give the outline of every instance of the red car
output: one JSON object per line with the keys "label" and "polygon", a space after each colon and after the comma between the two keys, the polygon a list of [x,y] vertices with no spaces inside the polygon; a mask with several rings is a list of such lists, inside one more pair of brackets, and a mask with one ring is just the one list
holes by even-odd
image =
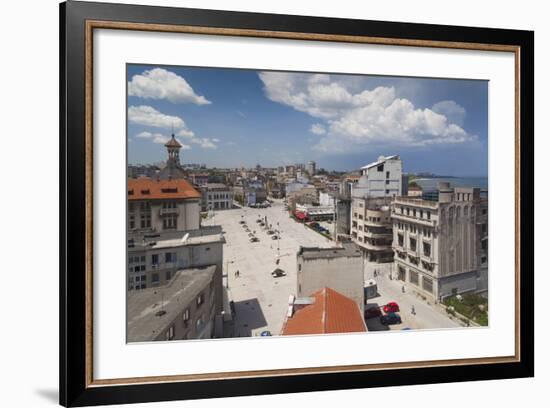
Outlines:
{"label": "red car", "polygon": [[384,313],[394,313],[399,312],[399,305],[395,302],[390,302],[384,306],[383,309]]}
{"label": "red car", "polygon": [[368,319],[381,316],[382,314],[382,313],[379,307],[372,307],[366,310],[365,311],[365,319]]}

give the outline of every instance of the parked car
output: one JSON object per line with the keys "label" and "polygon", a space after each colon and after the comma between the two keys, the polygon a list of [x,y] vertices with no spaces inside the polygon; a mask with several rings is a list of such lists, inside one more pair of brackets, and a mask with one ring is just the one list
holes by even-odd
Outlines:
{"label": "parked car", "polygon": [[249,237],[253,237],[254,235],[254,234],[250,232],[248,235]]}
{"label": "parked car", "polygon": [[273,235],[271,238],[272,240],[276,240],[279,239],[277,235]]}
{"label": "parked car", "polygon": [[402,323],[401,317],[396,313],[391,312],[385,315],[380,316],[380,323],[385,326],[394,324],[398,324]]}
{"label": "parked car", "polygon": [[269,229],[266,233],[269,235],[275,234],[274,233],[274,231],[270,230]]}
{"label": "parked car", "polygon": [[261,219],[257,219],[256,222],[256,223],[260,223],[263,221]]}
{"label": "parked car", "polygon": [[384,305],[383,309],[384,313],[395,313],[400,311],[399,306],[396,302],[389,302],[388,304]]}
{"label": "parked car", "polygon": [[381,316],[382,314],[382,313],[379,307],[375,306],[377,307],[372,307],[366,310],[365,311],[365,319],[368,319]]}
{"label": "parked car", "polygon": [[286,276],[286,272],[279,268],[277,268],[271,273],[274,278],[279,277]]}
{"label": "parked car", "polygon": [[243,220],[239,221],[239,224],[245,224],[245,222],[246,221]]}
{"label": "parked car", "polygon": [[260,334],[260,336],[264,337],[268,336],[272,336],[271,332],[267,330],[263,331]]}
{"label": "parked car", "polygon": [[252,242],[259,242],[259,239],[256,237],[251,237],[249,241]]}

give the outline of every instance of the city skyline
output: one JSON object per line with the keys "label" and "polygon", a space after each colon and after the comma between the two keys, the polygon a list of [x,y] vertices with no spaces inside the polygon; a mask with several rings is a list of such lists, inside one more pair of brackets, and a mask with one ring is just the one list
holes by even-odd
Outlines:
{"label": "city skyline", "polygon": [[399,154],[407,164],[405,172],[415,173],[424,171],[451,176],[487,176],[487,82],[483,81],[275,72],[212,68],[171,67],[156,65],[128,65],[128,159],[130,163],[151,164],[165,160],[163,145],[173,132],[182,145],[182,163],[203,163],[210,167],[227,168],[252,167],[259,163],[267,168],[316,160],[318,168],[341,171],[355,170],[384,154]]}

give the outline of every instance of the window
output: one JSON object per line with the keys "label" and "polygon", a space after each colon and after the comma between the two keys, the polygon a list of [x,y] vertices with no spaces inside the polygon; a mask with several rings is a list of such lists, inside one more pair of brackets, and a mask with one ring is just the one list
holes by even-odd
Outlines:
{"label": "window", "polygon": [[176,262],[177,258],[176,257],[176,253],[174,252],[168,252],[166,253],[165,254],[165,263],[172,263]]}
{"label": "window", "polygon": [[302,266],[300,263],[298,266],[298,271],[301,271],[302,267]]}
{"label": "window", "polygon": [[387,179],[390,178],[390,172],[388,171],[386,171],[386,177]]}
{"label": "window", "polygon": [[134,215],[130,215],[129,218],[129,228],[131,229],[135,229],[135,217]]}
{"label": "window", "polygon": [[197,306],[199,306],[203,304],[204,302],[204,295],[202,293],[197,297],[196,302]]}
{"label": "window", "polygon": [[184,324],[185,327],[187,327],[188,322],[190,318],[190,310],[188,309],[186,309],[183,313],[182,317]]}
{"label": "window", "polygon": [[424,215],[422,210],[420,210],[420,214],[419,217],[422,218],[423,218],[423,214]]}
{"label": "window", "polygon": [[166,275],[165,273],[166,279],[167,281],[171,280],[172,274],[172,272],[170,271],[166,271]]}
{"label": "window", "polygon": [[409,216],[410,214],[410,209],[408,208],[406,208],[406,215]]}
{"label": "window", "polygon": [[428,278],[424,276],[422,280],[422,286],[424,290],[430,293],[434,292],[433,291],[433,283],[432,279]]}
{"label": "window", "polygon": [[152,254],[152,258],[151,262],[153,266],[158,266],[159,262],[159,255],[157,254]]}
{"label": "window", "polygon": [[423,245],[423,252],[424,256],[431,256],[431,244],[424,242]]}
{"label": "window", "polygon": [[482,224],[481,227],[481,231],[484,236],[487,232],[487,224]]}
{"label": "window", "polygon": [[430,220],[431,218],[431,212],[427,212],[427,219]]}
{"label": "window", "polygon": [[419,282],[419,279],[418,272],[412,271],[414,270],[409,270],[409,277],[410,283],[414,284],[414,285],[418,286]]}
{"label": "window", "polygon": [[143,228],[150,228],[151,226],[151,214],[149,213],[143,213],[143,211],[140,215],[140,227]]}
{"label": "window", "polygon": [[390,192],[390,190],[386,189],[385,192],[387,194],[391,193]]}
{"label": "window", "polygon": [[410,238],[410,248],[412,251],[416,251],[416,239],[414,238]]}
{"label": "window", "polygon": [[398,234],[398,245],[402,247],[403,247],[404,241],[403,234]]}
{"label": "window", "polygon": [[383,172],[384,170],[384,164],[381,164],[377,166],[377,171],[379,172]]}
{"label": "window", "polygon": [[163,229],[176,229],[177,227],[177,216],[175,215],[170,215],[163,219]]}
{"label": "window", "polygon": [[416,209],[413,209],[413,217],[416,217]]}
{"label": "window", "polygon": [[153,273],[151,276],[151,280],[152,284],[158,284],[160,281],[159,273]]}
{"label": "window", "polygon": [[390,184],[390,180],[386,180],[385,184],[388,185]]}
{"label": "window", "polygon": [[173,340],[175,336],[175,329],[174,325],[173,325],[169,327],[169,328],[166,332],[166,340]]}

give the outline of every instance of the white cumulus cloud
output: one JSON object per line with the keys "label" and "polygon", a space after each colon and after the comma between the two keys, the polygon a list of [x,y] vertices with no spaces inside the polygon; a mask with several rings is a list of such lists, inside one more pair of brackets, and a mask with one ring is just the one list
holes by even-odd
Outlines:
{"label": "white cumulus cloud", "polygon": [[150,106],[142,105],[140,106],[130,106],[128,109],[128,119],[129,123],[140,125],[167,129],[172,127],[177,129],[185,127],[185,122],[177,116],[166,115],[158,111]]}
{"label": "white cumulus cloud", "polygon": [[326,129],[322,124],[316,123],[310,126],[310,132],[317,135],[322,135],[326,134]]}
{"label": "white cumulus cloud", "polygon": [[415,107],[413,103],[407,99],[397,97],[395,88],[381,86],[371,90],[366,89],[352,90],[349,82],[323,74],[306,74],[263,72],[258,75],[264,85],[264,92],[270,100],[289,106],[298,111],[306,113],[315,118],[323,120],[325,124],[315,124],[310,128],[310,132],[323,136],[315,148],[326,151],[340,151],[353,149],[360,145],[377,144],[408,146],[424,146],[432,144],[459,143],[475,140],[475,136],[468,134],[461,126],[460,117],[464,118],[465,110],[453,101],[445,101],[431,109]]}
{"label": "white cumulus cloud", "polygon": [[192,103],[198,105],[204,105],[212,103],[202,95],[197,95],[193,89],[184,78],[170,71],[160,68],[149,69],[140,74],[134,75],[128,83],[128,95],[149,99],[165,99],[173,103]]}
{"label": "white cumulus cloud", "polygon": [[[157,133],[147,132],[149,131],[144,131],[134,135],[138,138],[151,140],[154,143],[160,144],[164,144],[168,142],[171,138],[171,136],[156,132]],[[188,145],[186,145],[176,138],[181,145],[183,150],[186,150],[192,148]]]}

